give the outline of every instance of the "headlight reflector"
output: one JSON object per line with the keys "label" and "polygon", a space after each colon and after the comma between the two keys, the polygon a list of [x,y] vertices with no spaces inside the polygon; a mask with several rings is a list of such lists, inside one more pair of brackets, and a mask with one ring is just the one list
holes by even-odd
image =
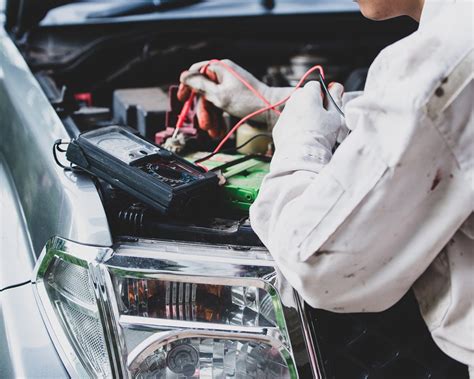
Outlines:
{"label": "headlight reflector", "polygon": [[181,336],[169,332],[167,336],[152,336],[136,349],[139,353],[132,352],[129,364],[132,377],[141,379],[152,378],[174,379],[187,377],[199,379],[206,378],[291,378],[292,365],[289,353],[276,340],[266,339],[256,340],[255,336],[237,335],[229,335],[225,339],[223,334],[212,337],[207,333],[193,335]]}
{"label": "headlight reflector", "polygon": [[231,325],[273,327],[277,326],[272,296],[265,289],[253,287],[235,286],[166,280],[149,280],[114,277],[115,287],[121,313],[126,315],[133,316],[201,322],[208,322]]}

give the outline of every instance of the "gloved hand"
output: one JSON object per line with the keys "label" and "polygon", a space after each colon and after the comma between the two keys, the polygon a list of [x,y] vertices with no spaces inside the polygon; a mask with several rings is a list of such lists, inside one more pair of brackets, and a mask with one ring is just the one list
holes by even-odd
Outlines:
{"label": "gloved hand", "polygon": [[[290,98],[273,130],[273,137],[275,145],[275,154],[271,164],[272,173],[305,170],[315,172],[319,172],[322,167],[328,163],[332,156],[332,152],[340,129],[344,124],[343,119],[332,102],[328,101],[325,109],[319,82],[312,81],[299,90]],[[343,86],[338,83],[331,83],[329,90],[338,106],[342,105]]]}
{"label": "gloved hand", "polygon": [[[253,93],[248,88],[223,66],[217,63],[210,64],[205,75],[199,71],[210,61],[204,61],[193,65],[181,75],[181,85],[177,97],[182,101],[187,100],[192,88],[202,95],[203,102],[198,107],[198,119],[201,128],[209,131],[211,135],[217,135],[215,122],[217,118],[210,113],[216,114],[216,107],[225,111],[235,117],[242,118],[253,112],[267,105]],[[272,88],[263,83],[241,67],[229,60],[221,61],[234,70],[251,85],[265,98],[271,103],[276,103],[291,94],[292,88]],[[269,111],[255,117],[255,121],[266,123],[271,128],[279,117],[274,111]],[[208,105],[209,101],[214,106]]]}
{"label": "gloved hand", "polygon": [[[210,102],[202,95],[198,100],[196,114],[199,128],[207,132],[211,138],[217,138],[222,137],[225,131],[223,115],[223,111]],[[181,83],[178,90],[177,96],[179,101],[184,102],[191,96],[192,88]],[[203,74],[208,80],[214,83],[218,80],[215,72],[208,70]]]}

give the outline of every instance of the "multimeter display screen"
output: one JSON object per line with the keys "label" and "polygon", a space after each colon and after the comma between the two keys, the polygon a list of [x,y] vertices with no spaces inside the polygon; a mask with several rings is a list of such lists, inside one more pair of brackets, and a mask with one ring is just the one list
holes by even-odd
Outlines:
{"label": "multimeter display screen", "polygon": [[125,163],[129,164],[135,160],[145,156],[154,154],[159,152],[160,149],[135,136],[130,133],[125,134],[119,129],[105,134],[89,135],[86,140],[98,148],[120,160]]}

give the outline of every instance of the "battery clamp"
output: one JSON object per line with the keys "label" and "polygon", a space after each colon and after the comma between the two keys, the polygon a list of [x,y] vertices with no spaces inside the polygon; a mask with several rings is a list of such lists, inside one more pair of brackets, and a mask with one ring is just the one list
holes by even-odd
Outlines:
{"label": "battery clamp", "polygon": [[169,151],[161,147],[152,144],[128,128],[117,126],[110,126],[81,134],[70,142],[66,151],[66,158],[77,167],[89,173],[130,194],[162,214],[185,212],[195,205],[211,200],[218,185],[218,175],[212,172],[205,172],[197,166]]}

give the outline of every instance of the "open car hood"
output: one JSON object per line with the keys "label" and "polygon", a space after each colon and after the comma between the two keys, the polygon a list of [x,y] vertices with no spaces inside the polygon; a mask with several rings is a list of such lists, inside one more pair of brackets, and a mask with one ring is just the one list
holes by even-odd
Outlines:
{"label": "open car hood", "polygon": [[75,2],[75,0],[6,0],[6,23],[5,25],[7,30],[16,34],[21,34],[38,24],[50,10],[59,6]]}
{"label": "open car hood", "polygon": [[[6,0],[6,29],[18,38],[39,24],[46,26],[95,23],[113,23],[145,21],[159,21],[167,19],[242,17],[272,15],[304,14],[352,12],[358,11],[358,7],[352,2],[348,0],[315,0],[311,1],[303,0],[238,0],[234,1],[222,0],[181,1],[184,5],[191,3],[197,3],[195,7],[182,6],[172,10],[168,9],[164,12],[153,12],[124,17],[108,17],[96,19],[84,18],[83,12],[72,12],[57,14],[49,18],[47,22],[42,21],[51,9],[82,1],[89,4],[88,8],[100,6],[100,2],[92,0]],[[172,0],[160,0],[166,3]],[[122,5],[128,2],[122,0]],[[113,4],[113,0],[108,1]]]}

